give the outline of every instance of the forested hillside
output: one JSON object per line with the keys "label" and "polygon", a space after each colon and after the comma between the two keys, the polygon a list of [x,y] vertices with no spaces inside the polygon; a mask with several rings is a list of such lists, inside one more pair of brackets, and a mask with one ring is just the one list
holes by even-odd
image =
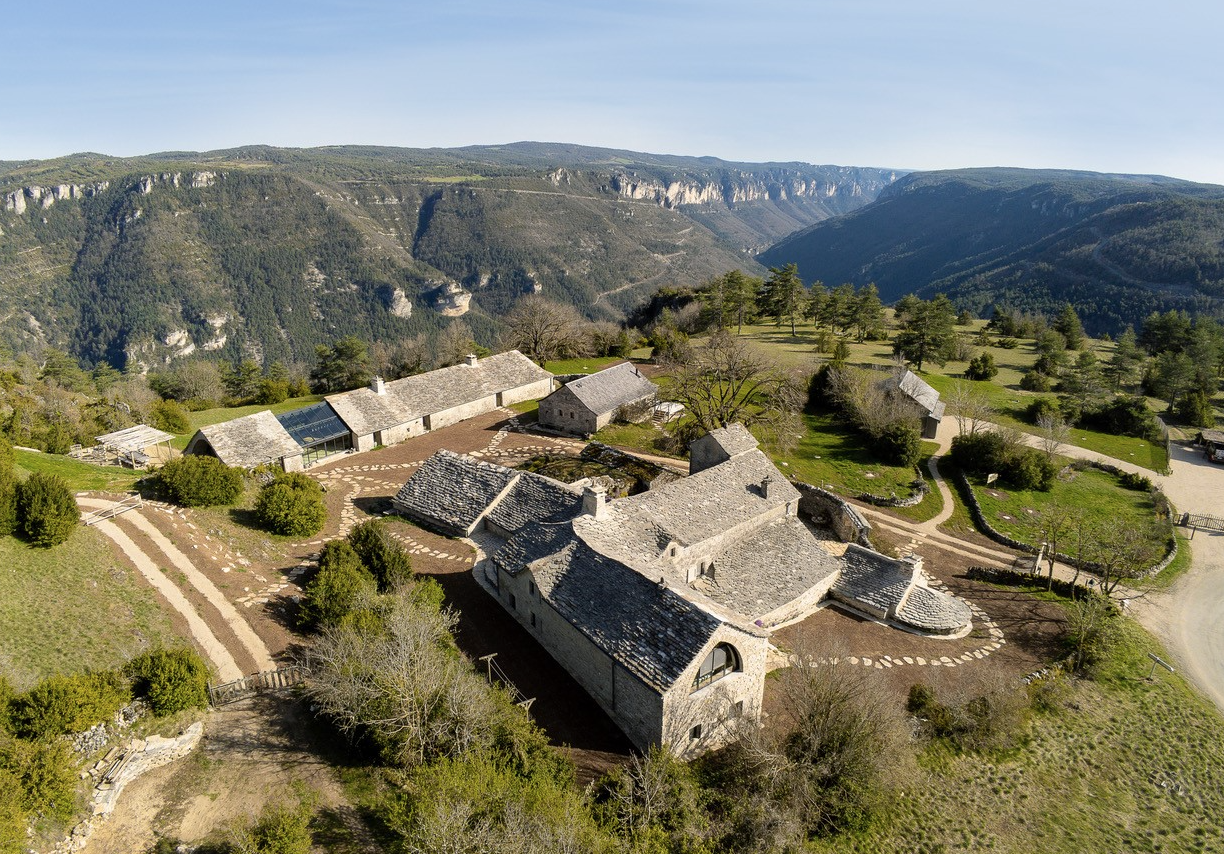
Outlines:
{"label": "forested hillside", "polygon": [[984,314],[993,303],[1053,314],[1069,300],[1090,331],[1117,333],[1128,324],[1136,326],[1151,312],[1178,309],[1218,315],[1224,310],[1224,188],[1158,177],[1011,169],[984,169],[911,174],[884,191],[876,202],[845,217],[820,223],[783,240],[758,257],[766,265],[797,263],[805,281],[876,283],[885,302],[912,293],[928,296],[944,291],[960,306]]}
{"label": "forested hillside", "polygon": [[506,146],[423,150],[372,148],[289,150],[255,147],[208,153],[168,153],[128,159],[83,154],[52,161],[3,164],[0,184],[0,344],[19,352],[58,346],[87,362],[149,367],[203,353],[231,360],[310,360],[315,346],[348,334],[373,341],[437,329],[460,315],[483,343],[495,338],[499,319],[523,293],[538,293],[573,304],[592,319],[613,319],[662,284],[695,284],[735,266],[760,270],[750,254],[796,229],[868,203],[896,176],[888,171],[797,164],[743,164],[559,145],[525,143]]}

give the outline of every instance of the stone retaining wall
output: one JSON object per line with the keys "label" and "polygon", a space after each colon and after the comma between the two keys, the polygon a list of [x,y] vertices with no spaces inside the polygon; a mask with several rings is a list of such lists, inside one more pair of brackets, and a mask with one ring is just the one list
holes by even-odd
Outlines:
{"label": "stone retaining wall", "polygon": [[197,721],[176,737],[169,738],[156,735],[143,739],[134,739],[122,748],[115,747],[83,774],[94,779],[96,783],[90,801],[91,815],[72,829],[68,837],[54,847],[55,854],[66,854],[78,851],[85,846],[94,828],[112,812],[119,797],[126,785],[147,772],[187,756],[198,744],[202,735],[202,723]]}
{"label": "stone retaining wall", "polygon": [[910,484],[912,491],[911,495],[901,498],[895,496],[887,497],[878,496],[868,493],[859,493],[853,497],[858,500],[880,507],[897,508],[913,507],[922,502],[930,491],[930,485],[920,476]]}
{"label": "stone retaining wall", "polygon": [[830,526],[842,541],[854,543],[875,550],[870,541],[871,525],[855,508],[843,499],[830,491],[798,481],[791,481],[792,485],[800,492],[799,511],[815,519],[828,518]]}

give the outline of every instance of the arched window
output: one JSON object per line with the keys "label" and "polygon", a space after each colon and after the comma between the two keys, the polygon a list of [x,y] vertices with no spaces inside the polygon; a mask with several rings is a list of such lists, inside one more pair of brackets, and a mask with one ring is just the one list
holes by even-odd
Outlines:
{"label": "arched window", "polygon": [[742,671],[742,664],[739,654],[730,644],[720,643],[707,655],[694,679],[693,690],[698,690],[715,681],[731,673]]}

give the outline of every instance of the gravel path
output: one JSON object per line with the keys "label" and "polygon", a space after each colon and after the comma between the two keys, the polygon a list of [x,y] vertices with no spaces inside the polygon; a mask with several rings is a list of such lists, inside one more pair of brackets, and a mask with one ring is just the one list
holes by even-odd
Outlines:
{"label": "gravel path", "polygon": [[[183,617],[193,638],[216,669],[221,681],[231,681],[241,678],[242,674],[233,657],[195,610],[179,588],[163,573],[155,562],[125,533],[113,521],[97,522],[93,527],[115,542],[156,591]],[[108,507],[110,502],[87,499],[77,499],[80,504],[93,507]]]}

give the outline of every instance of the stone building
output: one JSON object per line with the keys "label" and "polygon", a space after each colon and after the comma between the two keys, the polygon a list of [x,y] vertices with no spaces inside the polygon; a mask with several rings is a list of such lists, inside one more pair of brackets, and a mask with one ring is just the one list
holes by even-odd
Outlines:
{"label": "stone building", "polygon": [[940,393],[909,369],[894,375],[887,383],[890,391],[899,395],[908,403],[918,417],[922,418],[922,438],[934,440],[945,411],[945,404],[940,398]]}
{"label": "stone building", "polygon": [[203,454],[217,457],[227,465],[250,469],[262,465],[273,464],[281,466],[285,471],[302,471],[304,451],[269,409],[199,429],[189,442],[184,454]]}
{"label": "stone building", "polygon": [[633,363],[625,362],[571,381],[540,401],[538,420],[541,426],[576,435],[591,435],[618,418],[633,421],[649,418],[658,393],[658,386],[640,373]]}
{"label": "stone building", "polygon": [[659,743],[684,758],[724,744],[742,724],[760,719],[770,628],[806,616],[827,599],[916,631],[945,634],[967,631],[971,614],[966,603],[928,587],[919,562],[893,560],[857,545],[824,541],[799,515],[801,495],[772,464],[745,429],[733,424],[694,442],[692,474],[633,496],[610,501],[601,486],[564,483],[442,451],[426,462],[398,493],[393,504],[403,514],[444,534],[469,536],[486,553],[473,570],[480,582],[590,694],[640,749]]}

